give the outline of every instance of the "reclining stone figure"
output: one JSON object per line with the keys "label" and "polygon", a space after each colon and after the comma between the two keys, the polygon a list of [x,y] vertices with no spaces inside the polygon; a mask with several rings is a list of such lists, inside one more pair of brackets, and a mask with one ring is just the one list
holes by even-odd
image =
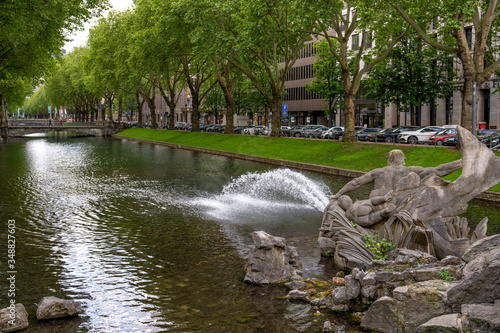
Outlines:
{"label": "reclining stone figure", "polygon": [[[426,168],[415,166],[404,167],[405,157],[401,150],[393,150],[388,154],[388,167],[376,169],[349,182],[333,196],[324,213],[319,239],[323,253],[335,254],[335,260],[339,266],[351,268],[368,264],[372,259],[372,254],[364,248],[364,243],[360,240],[363,235],[378,235],[382,238],[390,238],[399,247],[421,250],[439,257],[450,255],[461,256],[469,246],[471,242],[484,237],[486,232],[487,219],[483,220],[472,234],[470,234],[467,221],[457,216],[466,211],[468,201],[500,182],[500,158],[480,142],[467,130],[457,127],[461,144],[462,159],[431,168]],[[368,199],[353,202],[346,194],[366,184],[373,184],[374,189]],[[462,175],[454,182],[444,181],[442,177],[462,168]]]}

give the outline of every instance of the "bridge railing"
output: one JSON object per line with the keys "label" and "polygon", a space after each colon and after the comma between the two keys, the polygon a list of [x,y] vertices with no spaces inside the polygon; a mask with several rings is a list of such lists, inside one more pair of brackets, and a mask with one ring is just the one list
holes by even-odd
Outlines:
{"label": "bridge railing", "polygon": [[72,126],[96,126],[95,122],[64,122],[53,120],[55,121],[50,121],[47,119],[28,119],[24,120],[20,119],[14,120],[9,120],[9,126],[26,126],[49,127]]}

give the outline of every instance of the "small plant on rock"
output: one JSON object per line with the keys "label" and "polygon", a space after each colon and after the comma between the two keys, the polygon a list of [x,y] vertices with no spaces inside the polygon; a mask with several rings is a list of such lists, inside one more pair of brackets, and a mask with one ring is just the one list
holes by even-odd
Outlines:
{"label": "small plant on rock", "polygon": [[380,238],[379,235],[369,236],[371,235],[365,235],[361,237],[365,244],[365,247],[371,251],[374,255],[374,260],[387,260],[387,253],[394,249],[394,246],[391,239]]}
{"label": "small plant on rock", "polygon": [[450,272],[447,268],[443,268],[439,274],[439,278],[440,280],[449,281],[454,281],[455,279],[456,278],[451,275],[450,276]]}

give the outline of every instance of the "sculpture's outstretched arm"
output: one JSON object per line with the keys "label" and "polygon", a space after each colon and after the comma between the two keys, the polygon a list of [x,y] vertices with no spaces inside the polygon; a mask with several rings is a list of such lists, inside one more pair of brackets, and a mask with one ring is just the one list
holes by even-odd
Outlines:
{"label": "sculpture's outstretched arm", "polygon": [[452,173],[462,168],[462,159],[452,162],[440,165],[436,167],[429,167],[425,168],[418,166],[413,166],[407,167],[412,171],[419,175],[421,180],[430,174],[435,174],[440,177],[443,177]]}
{"label": "sculpture's outstretched arm", "polygon": [[341,196],[345,194],[353,191],[364,185],[368,184],[373,183],[378,169],[375,169],[361,176],[350,181],[343,187],[333,196],[330,198],[336,200]]}

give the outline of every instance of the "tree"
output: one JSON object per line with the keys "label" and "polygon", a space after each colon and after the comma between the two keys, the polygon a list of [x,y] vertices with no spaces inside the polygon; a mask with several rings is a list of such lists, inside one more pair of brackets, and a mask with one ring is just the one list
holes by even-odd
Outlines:
{"label": "tree", "polygon": [[[472,131],[472,105],[473,81],[479,86],[489,79],[494,72],[500,69],[500,58],[497,51],[499,46],[500,7],[497,0],[435,0],[415,1],[393,0],[384,0],[383,2],[396,9],[403,19],[407,21],[422,39],[430,46],[457,56],[461,63],[462,73],[464,82],[461,121],[461,125]],[[488,62],[484,61],[489,57]]]}
{"label": "tree", "polygon": [[[397,16],[389,10],[367,4],[357,0],[342,1],[338,0],[324,0],[317,3],[316,19],[319,25],[320,35],[326,39],[330,47],[330,51],[340,64],[342,71],[345,124],[345,133],[343,137],[344,141],[356,141],[354,129],[355,121],[354,97],[358,92],[363,76],[384,59],[399,42],[406,31],[404,26],[397,20]],[[352,70],[350,66],[351,58],[349,50],[353,50],[352,61]],[[343,14],[344,6],[346,14]]]}
{"label": "tree", "polygon": [[340,98],[343,92],[342,79],[342,71],[336,58],[331,54],[329,44],[324,40],[319,40],[315,45],[317,52],[317,59],[313,66],[315,79],[309,84],[304,85],[308,91],[315,92],[326,99],[325,112],[329,117],[329,126],[332,126],[334,115],[340,106]]}
{"label": "tree", "polygon": [[75,119],[83,121],[87,119],[90,115],[94,121],[96,111],[100,113],[101,109],[97,110],[96,108],[99,104],[100,100],[99,96],[89,88],[86,69],[84,60],[88,53],[88,48],[84,47],[76,47],[73,51],[62,58],[56,68],[47,79],[45,84],[46,100],[53,106],[65,106],[71,111],[75,113]]}
{"label": "tree", "polygon": [[364,81],[368,98],[373,98],[381,102],[383,106],[392,103],[396,105],[399,113],[410,110],[413,125],[420,125],[420,106],[435,103],[436,98],[446,98],[452,95],[454,74],[452,61],[448,55],[437,51],[433,48],[426,47],[418,36],[412,35],[403,38],[401,43],[393,49],[387,58],[372,70]]}
{"label": "tree", "polygon": [[[211,113],[215,116],[217,121],[219,121],[219,114],[225,110],[226,103],[225,102],[224,93],[222,92],[221,87],[216,85],[212,89],[206,96],[202,104],[203,108],[206,112]],[[227,130],[227,125],[226,128]]]}
{"label": "tree", "polygon": [[[142,110],[145,100],[139,93],[139,89],[143,76],[142,67],[137,66],[135,59],[137,55],[133,53],[137,46],[135,43],[142,40],[135,35],[142,32],[140,24],[137,24],[136,11],[128,9],[123,11],[111,13],[106,20],[104,30],[109,26],[109,31],[104,34],[111,34],[109,43],[110,45],[102,49],[103,57],[106,53],[108,58],[114,63],[110,65],[113,71],[106,71],[109,75],[109,81],[116,92],[119,100],[119,114],[122,107],[123,100],[127,100],[134,99],[139,126],[143,125],[143,117]],[[106,38],[103,38],[101,42],[106,43]]]}
{"label": "tree", "polygon": [[[124,26],[123,21],[127,19],[128,11],[119,12],[111,11],[106,18],[101,18],[98,23],[89,32],[89,37],[87,43],[89,51],[85,58],[85,66],[88,70],[87,81],[89,88],[100,98],[104,98],[108,105],[109,116],[112,120],[112,106],[114,100],[118,95],[121,101],[124,96],[124,88],[127,82],[122,80],[119,74],[120,64],[115,55],[123,40],[126,27]],[[121,115],[122,111],[120,105],[119,112],[119,120],[121,120]],[[98,119],[102,122],[105,119]]]}
{"label": "tree", "polygon": [[[192,52],[196,54],[199,59],[203,59],[208,71],[213,73],[217,83],[222,91],[225,105],[226,121],[225,133],[234,134],[234,126],[235,100],[234,92],[235,86],[241,75],[241,71],[234,66],[228,59],[228,55],[232,53],[235,45],[235,41],[234,37],[238,29],[237,19],[233,14],[239,11],[240,5],[240,1],[236,0],[226,0],[222,1],[206,0],[182,1],[185,8],[185,20],[191,23],[190,28],[189,35],[192,46]],[[209,94],[204,97],[209,99]]]}
{"label": "tree", "polygon": [[46,117],[48,116],[48,107],[49,103],[47,101],[45,97],[45,90],[44,85],[37,90],[33,94],[29,99],[26,99],[24,104],[22,107],[23,112],[28,115],[35,118]]}
{"label": "tree", "polygon": [[[271,136],[279,136],[281,123],[281,100],[287,74],[296,61],[299,53],[306,41],[310,39],[314,24],[314,18],[309,15],[315,8],[311,2],[294,0],[289,1],[281,0],[270,2],[264,2],[256,0],[250,0],[242,3],[242,7],[237,14],[238,28],[235,35],[235,46],[228,56],[229,61],[246,75],[253,83],[255,87],[262,95],[271,109],[272,115],[271,123],[272,127]],[[265,77],[265,83],[260,79]]]}
{"label": "tree", "polygon": [[[189,89],[192,107],[191,120],[193,132],[199,131],[200,105],[204,98],[211,88],[208,84],[211,80],[213,73],[207,66],[208,62],[204,57],[200,57],[190,38],[190,34],[193,28],[196,23],[188,19],[189,2],[169,0],[142,0],[138,2],[138,6],[151,6],[151,15],[157,28],[156,38],[164,41],[160,44],[167,49],[173,59],[173,64],[182,64],[183,79]],[[171,78],[173,73],[168,76]]]}
{"label": "tree", "polygon": [[[39,83],[40,78],[44,76],[56,58],[60,56],[67,35],[82,26],[84,22],[97,15],[101,10],[106,8],[107,0],[95,0],[91,1],[79,0],[51,0],[49,4],[45,1],[0,1],[0,25],[2,29],[0,36],[0,106],[7,96],[10,100],[14,95],[4,92],[11,89],[15,82],[22,83],[20,87],[28,83],[34,85]],[[5,113],[0,111],[0,125],[4,125],[5,119]]]}

